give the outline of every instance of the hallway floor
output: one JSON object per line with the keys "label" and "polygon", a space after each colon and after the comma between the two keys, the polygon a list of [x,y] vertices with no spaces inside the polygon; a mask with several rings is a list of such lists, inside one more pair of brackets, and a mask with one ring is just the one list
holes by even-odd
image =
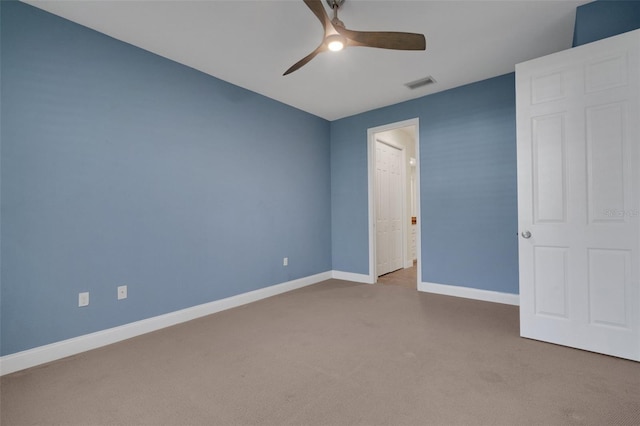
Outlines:
{"label": "hallway floor", "polygon": [[395,271],[378,277],[377,284],[392,286],[402,287],[410,289],[417,290],[417,266],[415,260],[412,267]]}

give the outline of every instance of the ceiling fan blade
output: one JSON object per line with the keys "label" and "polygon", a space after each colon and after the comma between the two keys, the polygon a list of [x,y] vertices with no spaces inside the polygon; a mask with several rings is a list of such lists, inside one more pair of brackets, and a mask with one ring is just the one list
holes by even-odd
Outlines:
{"label": "ceiling fan blade", "polygon": [[399,50],[426,50],[426,40],[423,34],[400,32],[377,32],[355,31],[335,26],[335,28],[341,35],[354,42],[348,44],[354,45]]}
{"label": "ceiling fan blade", "polygon": [[322,4],[322,0],[304,0],[304,2],[320,21],[326,34],[327,29],[332,27],[330,18],[328,16]]}
{"label": "ceiling fan blade", "polygon": [[308,55],[296,63],[284,72],[283,77],[299,69],[310,61],[318,54],[327,50],[324,41],[321,45]]}

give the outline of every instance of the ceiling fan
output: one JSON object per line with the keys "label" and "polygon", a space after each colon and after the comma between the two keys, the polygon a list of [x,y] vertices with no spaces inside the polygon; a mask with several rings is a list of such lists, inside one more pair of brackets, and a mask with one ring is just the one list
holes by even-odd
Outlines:
{"label": "ceiling fan", "polygon": [[321,0],[304,0],[304,2],[320,21],[325,33],[322,43],[312,52],[289,68],[283,75],[287,75],[299,69],[310,61],[318,54],[328,50],[338,51],[347,46],[359,46],[401,50],[425,50],[427,45],[423,34],[400,32],[373,32],[348,30],[338,18],[338,10],[345,0],[325,0],[333,12],[333,18],[329,19]]}

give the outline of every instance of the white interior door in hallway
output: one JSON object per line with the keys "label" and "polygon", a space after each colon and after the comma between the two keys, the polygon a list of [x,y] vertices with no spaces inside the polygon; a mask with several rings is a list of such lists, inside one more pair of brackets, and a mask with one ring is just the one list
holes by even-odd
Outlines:
{"label": "white interior door in hallway", "polygon": [[640,361],[640,322],[639,257],[640,225],[639,82],[640,32],[635,31],[523,63],[516,66],[518,186],[521,336]]}
{"label": "white interior door in hallway", "polygon": [[403,173],[403,150],[381,141],[376,141],[376,242],[377,272],[378,276],[397,270],[403,267],[403,189],[404,180]]}

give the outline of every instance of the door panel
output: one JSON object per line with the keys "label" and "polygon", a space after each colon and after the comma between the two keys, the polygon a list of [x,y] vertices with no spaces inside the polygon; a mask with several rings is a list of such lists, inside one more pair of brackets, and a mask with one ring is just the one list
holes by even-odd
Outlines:
{"label": "door panel", "polygon": [[562,318],[567,318],[568,314],[567,304],[568,282],[568,248],[564,247],[547,247],[539,246],[534,248],[534,271],[535,313],[538,315],[544,315]]}
{"label": "door panel", "polygon": [[639,273],[640,207],[639,107],[639,63],[640,31],[636,31],[517,65],[516,70],[517,104],[518,191],[520,280],[521,336],[636,360],[640,360],[640,308]]}
{"label": "door panel", "polygon": [[624,222],[624,218],[611,214],[612,211],[625,211],[625,176],[626,165],[624,161],[624,139],[625,104],[617,103],[598,107],[589,107],[586,112],[587,146],[587,162],[589,216],[590,222]]}
{"label": "door panel", "polygon": [[627,85],[627,55],[625,49],[616,55],[600,58],[587,64],[585,68],[585,88],[587,93],[592,93]]}
{"label": "door panel", "polygon": [[533,162],[535,180],[534,189],[535,222],[556,222],[561,223],[566,221],[566,209],[565,178],[566,174],[565,157],[564,114],[554,114],[543,117],[537,117],[532,120],[532,131],[534,155]]}
{"label": "door panel", "polygon": [[588,258],[589,264],[589,319],[591,323],[616,327],[629,328],[628,311],[626,305],[627,294],[630,281],[631,252],[627,250],[612,250],[590,249]]}
{"label": "door panel", "polygon": [[564,73],[560,72],[553,72],[553,73],[534,76],[531,80],[531,90],[532,96],[531,103],[534,104],[559,100],[565,97]]}

